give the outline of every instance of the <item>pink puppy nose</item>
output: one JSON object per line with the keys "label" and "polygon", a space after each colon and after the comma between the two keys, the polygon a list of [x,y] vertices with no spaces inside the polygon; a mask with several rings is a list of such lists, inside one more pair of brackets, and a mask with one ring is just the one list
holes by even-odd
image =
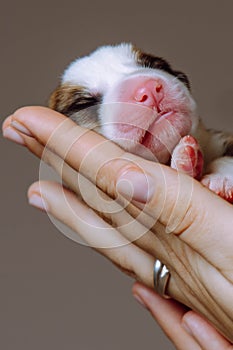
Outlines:
{"label": "pink puppy nose", "polygon": [[149,107],[153,107],[154,106],[158,107],[159,104],[162,100],[164,96],[163,86],[161,83],[157,82],[154,80],[150,80],[146,82],[144,82],[143,86],[141,86],[135,91],[134,96],[135,101]]}

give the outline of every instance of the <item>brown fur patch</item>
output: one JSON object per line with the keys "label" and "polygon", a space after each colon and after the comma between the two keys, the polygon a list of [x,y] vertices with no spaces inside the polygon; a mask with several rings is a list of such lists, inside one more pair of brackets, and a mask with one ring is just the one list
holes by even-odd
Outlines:
{"label": "brown fur patch", "polygon": [[51,94],[49,101],[49,107],[68,116],[70,116],[75,113],[83,109],[87,108],[96,104],[100,102],[100,96],[94,96],[82,86],[76,86],[68,84],[64,84],[58,86],[56,90]]}

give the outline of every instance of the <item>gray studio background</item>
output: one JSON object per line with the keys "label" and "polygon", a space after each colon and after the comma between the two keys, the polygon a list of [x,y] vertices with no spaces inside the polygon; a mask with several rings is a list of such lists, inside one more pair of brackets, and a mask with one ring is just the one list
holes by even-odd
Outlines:
{"label": "gray studio background", "polygon": [[[105,259],[89,249],[74,243],[62,235],[51,223],[46,215],[28,206],[26,196],[27,187],[38,178],[39,161],[24,149],[1,138],[1,223],[0,248],[0,348],[6,350],[53,350],[83,350],[174,349],[147,312],[134,301],[131,295],[132,280],[121,273]],[[1,120],[22,105],[45,105],[49,95],[58,82],[58,78],[66,65],[77,56],[86,54],[100,45],[131,41],[142,49],[165,57],[178,69],[185,71],[192,81],[192,89],[204,121],[210,126],[233,131],[232,118],[233,102],[232,73],[233,51],[232,39],[233,27],[232,16],[233,4],[231,0],[189,1],[185,0],[169,1],[110,1],[86,2],[77,0],[57,1],[30,1],[22,0],[17,2],[5,1],[1,2],[0,22]]]}

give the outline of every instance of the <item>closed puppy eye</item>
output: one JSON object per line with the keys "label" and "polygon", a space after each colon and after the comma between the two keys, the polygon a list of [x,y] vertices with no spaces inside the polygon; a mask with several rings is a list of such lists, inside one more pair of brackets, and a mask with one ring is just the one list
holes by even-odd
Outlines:
{"label": "closed puppy eye", "polygon": [[49,103],[49,107],[66,115],[70,116],[76,112],[95,105],[101,102],[101,96],[92,94],[83,87],[81,86],[76,86],[68,84],[62,84],[54,91],[50,97]]}
{"label": "closed puppy eye", "polygon": [[64,109],[64,114],[68,115],[72,115],[74,113],[93,106],[101,102],[100,97],[94,96],[90,94],[89,96],[87,93],[83,94],[78,91],[77,91],[76,95],[75,93],[72,99],[73,102],[71,104],[67,105],[65,111]]}

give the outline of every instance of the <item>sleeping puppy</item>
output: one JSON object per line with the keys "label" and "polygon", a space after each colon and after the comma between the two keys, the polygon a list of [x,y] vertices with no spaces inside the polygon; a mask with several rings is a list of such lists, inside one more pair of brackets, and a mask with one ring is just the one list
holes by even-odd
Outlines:
{"label": "sleeping puppy", "polygon": [[205,128],[202,123],[197,113],[196,104],[191,95],[189,80],[185,74],[172,68],[168,62],[161,58],[147,54],[128,43],[115,46],[102,46],[88,56],[76,60],[68,66],[63,75],[60,84],[50,97],[49,106],[71,118],[81,126],[93,129],[115,142],[129,152],[169,165],[198,179],[206,186],[233,204],[233,135]]}

